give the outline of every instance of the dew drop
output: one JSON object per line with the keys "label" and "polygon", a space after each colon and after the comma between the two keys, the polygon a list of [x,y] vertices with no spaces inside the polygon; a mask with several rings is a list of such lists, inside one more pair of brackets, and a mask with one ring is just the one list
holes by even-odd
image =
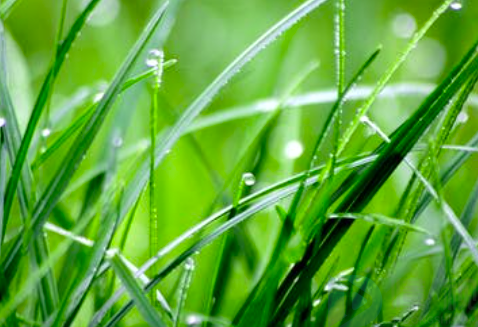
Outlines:
{"label": "dew drop", "polygon": [[5,126],[6,124],[6,119],[2,117],[0,117],[0,128]]}
{"label": "dew drop", "polygon": [[194,271],[195,269],[195,263],[194,259],[190,258],[188,258],[185,263],[185,269],[189,271]]}
{"label": "dew drop", "polygon": [[253,186],[256,182],[256,180],[255,176],[251,173],[244,173],[242,177],[242,179],[245,185],[249,186]]}
{"label": "dew drop", "polygon": [[434,246],[436,243],[435,239],[431,238],[427,238],[424,243],[426,244],[424,245],[430,246]]}
{"label": "dew drop", "polygon": [[457,123],[461,123],[461,124],[465,123],[469,120],[469,116],[467,112],[465,111],[461,111],[458,115],[457,119]]}
{"label": "dew drop", "polygon": [[188,315],[186,318],[186,324],[189,326],[196,326],[202,323],[202,318],[196,315]]}
{"label": "dew drop", "polygon": [[457,11],[461,10],[463,6],[461,2],[457,1],[456,1],[452,3],[451,2],[450,7],[451,9]]}
{"label": "dew drop", "polygon": [[41,133],[42,137],[45,138],[49,137],[51,134],[51,129],[47,128],[46,128],[42,130]]}
{"label": "dew drop", "polygon": [[103,99],[104,93],[105,92],[100,92],[98,93],[94,96],[93,101],[96,103],[100,101],[101,101],[102,97]]}
{"label": "dew drop", "polygon": [[284,154],[286,158],[291,159],[296,159],[300,157],[303,154],[304,150],[303,146],[301,142],[297,140],[292,140],[288,142],[287,143],[284,149]]}
{"label": "dew drop", "polygon": [[122,138],[123,137],[117,136],[115,138],[114,136],[112,143],[115,148],[120,148],[123,144],[124,142]]}
{"label": "dew drop", "polygon": [[151,68],[158,67],[164,56],[164,55],[163,51],[157,49],[153,49],[149,51],[148,56],[146,60],[146,65]]}

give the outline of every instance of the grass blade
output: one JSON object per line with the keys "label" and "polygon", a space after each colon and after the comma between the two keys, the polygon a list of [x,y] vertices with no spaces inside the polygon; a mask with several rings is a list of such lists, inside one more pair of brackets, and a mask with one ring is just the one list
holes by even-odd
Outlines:
{"label": "grass blade", "polygon": [[121,280],[124,286],[125,286],[133,300],[137,306],[139,311],[146,322],[152,327],[158,327],[167,326],[162,320],[158,314],[155,308],[150,304],[141,287],[137,283],[135,279],[131,275],[128,269],[124,264],[119,256],[115,255],[111,258],[111,264],[117,275]]}

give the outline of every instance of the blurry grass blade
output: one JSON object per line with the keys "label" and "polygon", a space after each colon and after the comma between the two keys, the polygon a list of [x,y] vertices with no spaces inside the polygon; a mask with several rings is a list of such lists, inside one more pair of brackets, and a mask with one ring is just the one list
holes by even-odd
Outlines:
{"label": "blurry grass blade", "polygon": [[335,17],[335,47],[337,84],[337,92],[339,96],[344,91],[345,85],[345,55],[346,57],[345,47],[345,0],[336,0],[336,8],[337,6]]}
{"label": "blurry grass blade", "polygon": [[[257,192],[241,200],[239,204],[241,208],[252,204],[257,201],[252,207],[230,220],[227,224],[232,224],[224,232],[238,223],[238,219],[244,219],[253,214],[269,206],[274,205],[279,201],[295,193],[302,181],[303,177],[306,173],[302,173],[284,181],[273,185],[263,190]],[[230,213],[233,208],[232,206],[228,206],[197,224],[167,245],[152,258],[149,259],[140,269],[137,274],[138,276],[148,270],[158,259],[162,258],[167,254],[194,235],[203,230],[213,222]],[[89,326],[98,326],[105,315],[118,299],[121,295],[123,291],[119,291],[95,314]],[[353,164],[347,163],[343,166],[338,166],[337,171],[351,169],[369,164],[375,157],[371,157],[366,159],[360,159]],[[158,279],[155,283],[159,282],[159,280],[173,270],[190,255],[185,253],[185,257],[176,262],[173,262],[169,268]],[[322,168],[318,168],[311,173],[307,172],[311,177],[307,180],[306,185],[311,185],[317,182],[316,176],[321,172]]]}
{"label": "blurry grass blade", "polygon": [[15,193],[27,155],[31,143],[38,123],[45,105],[48,100],[52,88],[52,84],[55,80],[66,57],[66,56],[84,25],[88,17],[100,0],[91,0],[82,13],[78,17],[61,45],[55,52],[55,57],[54,64],[50,69],[44,81],[35,104],[19,149],[13,167],[10,179],[8,183],[5,199],[5,205],[4,218],[7,223],[13,202]]}
{"label": "blurry grass blade", "polygon": [[182,313],[190,286],[193,272],[195,268],[195,264],[194,259],[190,258],[186,260],[184,266],[184,270],[183,275],[181,278],[181,284],[179,290],[180,291],[179,296],[177,308],[174,319],[173,327],[178,327],[181,317]]}
{"label": "blurry grass blade", "polygon": [[[197,131],[202,129],[216,126],[226,122],[268,114],[275,109],[281,100],[279,98],[273,97],[255,101],[249,104],[243,105],[236,107],[222,109],[217,112],[201,116],[188,128],[187,132]],[[282,105],[283,109],[298,110],[310,106],[324,104],[335,103],[338,98],[335,89],[326,89],[324,90],[308,92],[289,97]],[[379,99],[391,99],[399,97],[408,98],[414,98],[429,95],[437,85],[422,83],[408,82],[387,85],[378,96]],[[357,86],[347,94],[347,102],[363,100],[373,91],[373,87],[369,86]],[[478,107],[478,95],[472,94],[468,99],[467,104],[474,107]]]}
{"label": "blurry grass blade", "polygon": [[[57,151],[67,140],[71,138],[74,134],[89,119],[94,112],[96,108],[97,103],[94,103],[82,113],[79,117],[75,119],[61,135],[43,152],[38,156],[32,164],[32,169],[36,170]],[[151,69],[132,78],[124,82],[121,88],[121,93],[125,92],[125,91],[139,83],[154,76],[155,72],[155,69]],[[171,67],[175,61],[171,60],[164,63],[164,68]]]}
{"label": "blurry grass blade", "polygon": [[140,313],[147,323],[152,327],[158,327],[167,326],[162,320],[158,314],[155,308],[149,302],[145,294],[142,289],[137,283],[135,279],[124,264],[119,256],[115,255],[111,260],[111,264],[117,275],[121,280],[123,284],[126,288],[128,292],[137,306]]}
{"label": "blurry grass blade", "polygon": [[429,235],[430,233],[426,229],[407,223],[402,220],[395,218],[393,218],[378,214],[372,214],[350,213],[336,213],[329,215],[329,219],[344,219],[361,220],[369,222],[374,224],[392,227],[402,228],[407,230]]}
{"label": "blurry grass blade", "polygon": [[456,0],[444,0],[441,4],[433,13],[431,17],[426,21],[423,27],[416,32],[408,43],[398,56],[398,58],[389,67],[377,83],[374,89],[363,105],[358,109],[357,114],[349,126],[344,133],[340,141],[338,151],[339,155],[343,151],[345,147],[350,140],[353,134],[360,124],[361,119],[368,111],[376,99],[383,90],[397,70],[398,70],[416,47],[419,42],[438,19],[441,15],[449,9],[449,6]]}
{"label": "blurry grass blade", "polygon": [[[6,146],[5,135],[5,126],[0,126],[0,199],[4,199],[5,190],[7,177],[7,155],[8,155]],[[3,228],[3,201],[0,201],[0,230],[4,229]],[[2,248],[4,240],[3,241],[3,236],[0,232],[0,258],[2,255]]]}
{"label": "blurry grass blade", "polygon": [[[159,165],[175,143],[190,126],[193,121],[207,106],[225,85],[250,61],[255,57],[264,49],[292,26],[327,0],[309,0],[303,4],[284,18],[265,33],[251,45],[228,66],[185,111],[173,127],[162,135],[155,150],[156,161],[156,165]],[[131,182],[132,187],[126,190],[124,210],[128,210],[140,195],[146,184],[149,179],[148,166],[149,162],[144,162]]]}
{"label": "blurry grass blade", "polygon": [[16,6],[20,4],[22,0],[6,0],[5,2],[4,0],[0,6],[0,19],[3,20],[7,19],[10,14],[15,8]]}

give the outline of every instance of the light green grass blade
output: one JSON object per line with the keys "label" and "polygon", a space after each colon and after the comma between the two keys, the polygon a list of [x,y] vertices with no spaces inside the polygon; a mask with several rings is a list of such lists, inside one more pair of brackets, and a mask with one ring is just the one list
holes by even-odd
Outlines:
{"label": "light green grass blade", "polygon": [[[321,173],[323,166],[311,172],[305,172],[273,185],[242,199],[239,203],[239,208],[249,208],[229,221],[227,226],[215,234],[204,242],[197,243],[169,265],[151,282],[150,287],[155,285],[178,266],[184,262],[187,258],[235,226],[245,219],[250,217],[264,208],[274,205],[279,201],[295,193],[303,179],[304,175],[309,174],[310,178],[307,180],[306,185],[311,185],[317,182],[316,176]],[[228,206],[207,218],[177,238],[157,253],[155,257],[149,259],[140,269],[137,275],[141,274],[148,270],[155,262],[192,237],[220,218],[228,214],[233,210],[233,206]],[[89,326],[98,326],[106,314],[120,297],[123,292],[119,291],[95,314]],[[376,157],[371,157],[358,159],[356,162],[348,162],[340,163],[337,168],[336,174],[340,171],[345,171],[371,163]],[[131,307],[131,302],[122,312],[117,314],[109,324],[114,324],[116,320],[120,319]]]}
{"label": "light green grass blade", "polygon": [[[252,44],[227,67],[186,110],[173,127],[160,136],[155,152],[156,159],[155,161],[156,165],[160,164],[166,155],[181,136],[190,126],[193,121],[207,106],[219,92],[245,65],[259,54],[264,49],[286,31],[294,25],[301,19],[325,2],[327,0],[309,0],[288,15],[271,28]],[[144,162],[132,180],[128,184],[132,186],[126,190],[124,209],[128,210],[139,196],[147,183],[149,179],[149,160]]]}
{"label": "light green grass blade", "polygon": [[158,314],[155,308],[149,302],[145,294],[142,289],[137,283],[135,279],[131,274],[128,269],[124,264],[119,256],[115,255],[111,260],[111,264],[117,275],[121,280],[123,284],[126,288],[128,292],[137,306],[140,313],[149,326],[154,327],[158,327],[167,326],[162,320]]}
{"label": "light green grass blade", "polygon": [[39,95],[35,103],[29,122],[18,151],[7,188],[5,200],[4,220],[8,222],[10,212],[13,202],[16,189],[21,176],[21,172],[23,168],[37,126],[44,108],[52,90],[52,86],[73,43],[76,39],[84,25],[88,17],[100,0],[91,0],[82,13],[79,15],[60,47],[56,50],[54,64],[50,69],[41,88]]}
{"label": "light green grass blade", "polygon": [[342,153],[345,147],[360,124],[361,118],[365,116],[372,105],[396,72],[402,65],[416,47],[419,42],[425,35],[428,31],[435,23],[443,13],[449,9],[450,4],[456,0],[444,0],[441,4],[432,14],[430,18],[425,23],[422,28],[418,30],[400,53],[394,62],[386,71],[377,83],[374,89],[363,105],[358,110],[356,115],[342,136],[338,146],[338,154]]}
{"label": "light green grass blade", "polygon": [[15,8],[17,6],[21,3],[22,0],[5,0],[0,6],[0,19],[3,20],[7,19],[11,13]]}
{"label": "light green grass blade", "polygon": [[430,232],[423,228],[407,223],[402,220],[395,218],[388,217],[380,214],[372,214],[350,213],[336,213],[329,215],[329,219],[343,219],[362,220],[374,224],[386,226],[391,227],[395,227],[424,234],[430,235]]}
{"label": "light green grass blade", "polygon": [[[32,215],[32,230],[30,237],[40,232],[42,227],[49,215],[61,196],[92,143],[114,102],[121,90],[121,86],[132,68],[137,61],[144,48],[156,30],[160,27],[163,16],[168,4],[167,2],[158,9],[132,49],[97,107],[95,112],[85,126],[80,132],[67,154],[53,179],[36,205]],[[17,246],[9,256],[16,256],[21,255]],[[164,34],[169,31],[159,28]],[[168,25],[168,21],[161,26]],[[10,261],[7,257],[7,262]]]}

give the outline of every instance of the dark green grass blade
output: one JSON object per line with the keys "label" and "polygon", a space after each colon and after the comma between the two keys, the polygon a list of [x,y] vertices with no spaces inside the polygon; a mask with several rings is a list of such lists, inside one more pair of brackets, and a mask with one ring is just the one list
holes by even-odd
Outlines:
{"label": "dark green grass blade", "polygon": [[[294,196],[284,222],[268,265],[263,274],[254,288],[249,294],[243,305],[238,311],[233,321],[235,324],[239,324],[241,317],[245,314],[249,307],[256,307],[261,305],[253,298],[255,297],[262,300],[267,298],[265,294],[259,294],[255,293],[260,289],[260,284],[265,282],[269,274],[273,273],[277,276],[279,276],[275,270],[276,269],[282,270],[280,267],[274,268],[278,263],[281,255],[291,236],[298,207],[305,190],[305,185],[302,184]],[[315,156],[322,144],[332,123],[334,118],[344,103],[346,97],[363,75],[366,70],[378,55],[380,50],[376,50],[370,57],[361,67],[342,92],[333,106],[328,116],[320,134],[311,153],[308,164],[309,170],[312,170],[316,162]],[[308,175],[304,175],[303,182],[307,179]],[[262,287],[263,290],[267,291],[270,289]]]}
{"label": "dark green grass blade", "polygon": [[[5,120],[5,125],[2,129],[4,138],[10,159],[10,163],[14,161],[21,142],[21,136],[16,115],[9,92],[7,84],[7,73],[6,50],[4,30],[2,24],[0,34],[0,58],[1,56],[0,99],[1,107],[0,111]],[[32,174],[28,166],[22,170],[20,177],[19,196],[20,212],[24,222],[28,222],[30,215],[30,208],[35,198],[35,191],[32,187]],[[50,270],[42,280],[38,292],[40,306],[44,317],[51,313],[58,301],[57,285]],[[30,261],[32,266],[42,265],[42,262],[46,261],[48,254],[47,245],[43,235],[39,236],[32,245],[33,252]],[[0,234],[5,233],[7,226],[6,212],[2,209],[2,219],[5,223],[0,230]],[[5,296],[5,292],[1,291],[0,297]],[[5,194],[2,198],[2,204],[4,204]],[[3,289],[7,286],[1,285],[0,288]],[[2,277],[0,283],[4,282]],[[3,268],[1,273],[3,276]]]}
{"label": "dark green grass blade", "polygon": [[124,264],[119,256],[115,255],[111,260],[111,264],[117,275],[121,280],[123,284],[126,288],[128,292],[137,306],[140,313],[149,326],[154,327],[158,327],[167,326],[162,320],[158,314],[156,310],[148,300],[142,289],[137,282],[128,269]]}
{"label": "dark green grass blade", "polygon": [[[177,267],[181,264],[190,256],[244,220],[250,217],[261,210],[275,204],[282,199],[292,195],[296,192],[303,178],[306,173],[302,173],[249,196],[241,200],[239,204],[239,208],[248,207],[248,209],[242,212],[198,242],[163,269],[147,287],[147,290],[154,286]],[[183,242],[202,230],[207,226],[221,217],[230,213],[232,205],[207,218],[192,228],[168,245],[153,258],[152,258],[140,268],[140,273],[144,272],[155,262]],[[90,326],[97,326],[101,321],[106,313],[121,296],[122,292],[119,292],[111,299],[106,303],[104,307],[95,314]],[[360,165],[369,164],[374,157],[365,160],[361,159],[354,163],[344,163],[344,166],[339,165],[337,171],[352,169]],[[119,312],[108,324],[112,325],[131,309],[132,303],[130,303]],[[311,185],[317,182],[316,176],[321,172],[323,168],[319,168],[311,173],[311,177],[307,180],[306,185]]]}
{"label": "dark green grass blade", "polygon": [[[360,211],[364,208],[401,162],[437,116],[460,88],[477,74],[478,62],[476,43],[454,70],[424,102],[419,108],[391,137],[391,142],[382,147],[378,157],[371,166],[366,169],[362,175],[358,177],[355,183],[336,210],[339,212]],[[293,307],[301,293],[303,287],[312,278],[352,224],[347,221],[341,221],[337,223],[328,222],[324,230],[328,233],[321,242],[318,250],[307,251],[314,254],[309,257],[304,257],[303,261],[307,267],[301,272],[293,272],[301,275],[296,283],[292,283],[296,278],[291,277],[286,279],[287,283],[283,284],[281,292],[285,297],[277,309],[275,318],[271,321],[271,326],[280,323],[287,317],[288,308]],[[313,241],[308,247],[312,249],[316,248],[318,244]]]}
{"label": "dark green grass blade", "polygon": [[8,183],[5,200],[5,210],[4,212],[5,220],[7,223],[13,202],[15,193],[28,152],[37,126],[44,108],[47,102],[51,92],[52,86],[73,43],[76,39],[84,25],[88,17],[100,0],[92,0],[78,17],[60,47],[56,48],[54,64],[50,69],[41,88],[39,95],[36,101],[24,135],[18,151],[12,171],[11,177]]}
{"label": "dark green grass blade", "polygon": [[[450,134],[453,126],[468,97],[473,89],[476,81],[472,79],[465,85],[459,94],[454,104],[450,107],[449,111],[440,127],[436,140],[429,153],[422,161],[420,171],[414,175],[408,185],[406,190],[399,203],[399,211],[403,214],[406,221],[415,221],[416,212],[421,211],[422,202],[419,200],[430,196],[430,201],[432,197],[429,192],[425,193],[425,186],[422,184],[417,184],[413,192],[411,191],[420,174],[425,175],[428,180],[431,176],[431,158],[438,158],[441,152],[442,148]],[[392,267],[398,259],[398,256],[405,241],[406,233],[402,232],[393,234],[391,239],[387,239],[384,244],[387,244],[383,254],[382,266],[378,270],[384,269],[385,271]]]}
{"label": "dark green grass blade", "polygon": [[[158,9],[124,62],[107,91],[98,105],[95,112],[85,126],[80,132],[64,159],[62,164],[42,196],[35,207],[32,217],[32,230],[30,237],[39,233],[41,228],[59,199],[88,150],[119,93],[123,82],[134,65],[137,61],[141,53],[153,34],[160,25],[168,3],[166,3]],[[7,259],[6,264],[10,261],[9,257],[21,255],[17,245]],[[5,269],[10,269],[9,265],[4,265]],[[163,33],[168,31],[160,28]],[[163,24],[168,26],[169,22]]]}

